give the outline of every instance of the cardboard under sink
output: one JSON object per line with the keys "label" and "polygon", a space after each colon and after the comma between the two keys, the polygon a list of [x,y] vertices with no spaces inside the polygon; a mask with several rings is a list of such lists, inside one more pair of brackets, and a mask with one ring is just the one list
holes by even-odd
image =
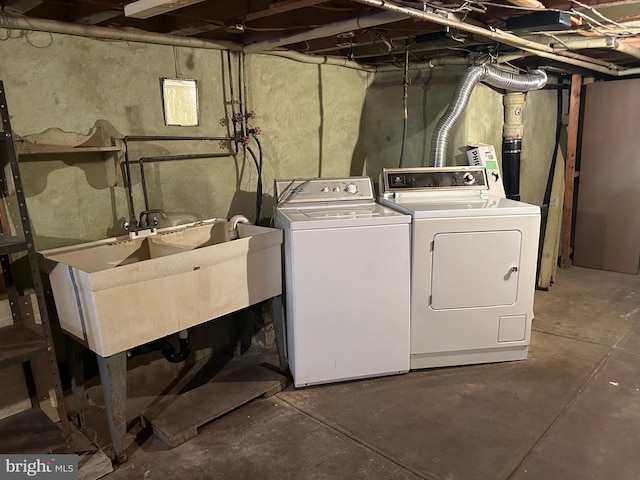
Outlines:
{"label": "cardboard under sink", "polygon": [[235,232],[228,221],[215,219],[186,226],[159,229],[157,235],[133,239],[121,237],[40,252],[43,271],[49,275],[61,327],[64,331],[81,340],[85,339],[90,349],[105,358],[282,294],[281,257],[282,230],[245,224],[237,224],[237,238],[233,240]]}

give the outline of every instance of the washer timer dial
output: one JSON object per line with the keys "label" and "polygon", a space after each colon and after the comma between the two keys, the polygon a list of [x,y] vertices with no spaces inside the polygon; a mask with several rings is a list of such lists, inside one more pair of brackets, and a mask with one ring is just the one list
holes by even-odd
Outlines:
{"label": "washer timer dial", "polygon": [[475,179],[473,174],[469,172],[468,172],[463,175],[463,178],[465,185],[471,185],[475,184]]}
{"label": "washer timer dial", "polygon": [[356,184],[354,183],[350,183],[346,184],[344,189],[346,193],[351,194],[356,194],[358,192],[358,188]]}

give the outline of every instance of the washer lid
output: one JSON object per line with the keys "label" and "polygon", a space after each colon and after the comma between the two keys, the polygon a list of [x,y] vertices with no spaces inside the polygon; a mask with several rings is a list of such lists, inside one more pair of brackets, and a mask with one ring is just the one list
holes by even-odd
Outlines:
{"label": "washer lid", "polygon": [[382,204],[387,205],[400,211],[411,215],[415,218],[444,218],[478,216],[523,215],[540,214],[540,207],[508,199],[495,197],[462,199],[458,198],[437,198],[432,195],[428,198],[413,197],[409,198],[386,198],[380,200]]}
{"label": "washer lid", "polygon": [[356,227],[375,225],[402,224],[410,223],[411,219],[409,215],[398,212],[376,203],[372,202],[353,205],[327,205],[322,208],[315,207],[297,208],[281,208],[277,210],[276,215],[279,226],[293,230]]}

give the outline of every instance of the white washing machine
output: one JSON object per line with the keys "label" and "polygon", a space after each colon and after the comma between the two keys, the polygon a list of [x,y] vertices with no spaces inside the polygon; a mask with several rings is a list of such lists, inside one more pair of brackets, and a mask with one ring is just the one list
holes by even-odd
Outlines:
{"label": "white washing machine", "polygon": [[411,369],[527,359],[532,319],[540,219],[539,207],[490,195],[485,167],[427,168],[385,169],[381,176],[381,203],[412,216],[412,244]]}
{"label": "white washing machine", "polygon": [[376,203],[372,183],[369,177],[298,180],[276,180],[276,204],[275,225],[284,230],[285,294],[288,362],[296,387],[408,372],[409,368],[410,294],[410,217]]}

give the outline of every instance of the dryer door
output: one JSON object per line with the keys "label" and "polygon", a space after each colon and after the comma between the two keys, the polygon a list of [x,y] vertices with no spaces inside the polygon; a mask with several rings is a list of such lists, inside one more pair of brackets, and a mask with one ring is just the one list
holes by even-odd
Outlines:
{"label": "dryer door", "polygon": [[523,235],[517,230],[494,231],[443,233],[434,235],[432,258],[431,306],[434,310],[512,305],[516,302],[518,290],[520,255]]}

